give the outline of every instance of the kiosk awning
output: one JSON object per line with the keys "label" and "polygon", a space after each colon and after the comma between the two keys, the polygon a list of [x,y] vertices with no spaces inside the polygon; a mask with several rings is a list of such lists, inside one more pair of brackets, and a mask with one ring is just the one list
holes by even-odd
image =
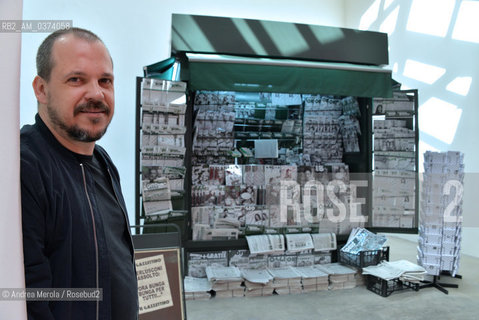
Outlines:
{"label": "kiosk awning", "polygon": [[181,79],[189,82],[189,88],[193,90],[245,91],[295,93],[325,94],[345,96],[372,97],[392,97],[392,86],[391,71],[380,67],[350,64],[345,63],[317,62],[297,60],[243,57],[235,56],[186,53],[187,63],[181,66]]}

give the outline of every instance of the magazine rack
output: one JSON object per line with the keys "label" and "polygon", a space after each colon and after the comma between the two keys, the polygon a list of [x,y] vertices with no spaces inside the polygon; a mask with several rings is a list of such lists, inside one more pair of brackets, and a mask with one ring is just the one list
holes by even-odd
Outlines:
{"label": "magazine rack", "polygon": [[453,276],[450,273],[446,272],[442,272],[441,274],[437,276],[433,276],[433,280],[431,281],[423,281],[421,282],[425,284],[421,286],[420,285],[420,289],[426,288],[433,287],[437,289],[445,294],[449,293],[447,289],[444,288],[459,288],[458,284],[445,283],[439,282],[440,278],[441,275],[450,276],[454,278],[462,279],[462,276],[457,274]]}

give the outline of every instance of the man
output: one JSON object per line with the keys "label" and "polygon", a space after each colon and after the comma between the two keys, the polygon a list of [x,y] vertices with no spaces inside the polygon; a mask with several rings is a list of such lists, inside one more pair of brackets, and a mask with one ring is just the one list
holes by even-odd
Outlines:
{"label": "man", "polygon": [[84,29],[74,28],[55,32],[48,36],[40,46],[37,55],[37,75],[32,83],[38,103],[38,111],[34,125],[26,125],[21,130],[21,178],[24,257],[26,284],[27,288],[100,288],[103,294],[101,301],[27,301],[28,319],[129,319],[137,319],[138,306],[137,285],[133,256],[133,247],[124,200],[122,196],[118,172],[107,153],[95,143],[106,131],[114,112],[113,64],[107,48],[96,35]]}

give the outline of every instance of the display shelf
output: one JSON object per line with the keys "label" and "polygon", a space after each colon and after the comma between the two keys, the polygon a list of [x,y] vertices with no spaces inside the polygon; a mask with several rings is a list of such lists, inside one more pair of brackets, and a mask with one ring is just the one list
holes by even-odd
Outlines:
{"label": "display shelf", "polygon": [[141,216],[141,219],[149,223],[164,223],[166,220],[171,219],[176,219],[180,218],[185,217],[188,212],[186,211],[177,210],[166,214],[157,215],[149,216]]}
{"label": "display shelf", "polygon": [[[205,251],[227,250],[240,249],[245,249],[248,247],[246,238],[240,238],[236,240],[228,240],[220,241],[210,240],[206,241],[196,240],[197,241],[189,240],[183,244],[186,251],[192,252]],[[336,238],[338,244],[343,245],[346,243],[348,236],[344,235],[338,235]],[[337,255],[333,255],[334,259],[337,262]]]}
{"label": "display shelf", "polygon": [[372,159],[372,190],[371,194],[372,204],[370,218],[371,222],[370,226],[373,231],[380,232],[418,233],[419,202],[418,155],[419,132],[418,125],[418,90],[402,90],[393,92],[393,98],[384,98],[373,99],[371,119]]}
{"label": "display shelf", "polygon": [[142,220],[151,224],[151,219],[163,223],[172,219],[176,220],[184,218],[183,235],[186,228],[186,220],[188,213],[186,202],[190,196],[177,187],[186,187],[185,178],[188,171],[184,164],[187,151],[185,145],[187,129],[186,124],[186,83],[138,77],[136,82],[137,86],[136,114],[135,165],[135,192],[137,196],[135,200],[135,222],[138,226]]}
{"label": "display shelf", "polygon": [[[143,90],[150,91],[165,91],[165,89],[155,88],[149,88],[145,87],[144,89],[143,87]],[[171,92],[175,92],[182,93],[185,91],[182,89],[172,89],[174,90],[169,89],[168,91]]]}
{"label": "display shelf", "polygon": [[239,249],[243,249],[247,248],[247,243],[245,238],[241,238],[236,240],[228,240],[218,241],[212,240],[208,241],[194,240],[188,240],[184,245],[185,249],[190,252],[207,251],[224,250]]}
{"label": "display shelf", "polygon": [[421,284],[420,289],[427,288],[435,288],[445,294],[447,294],[450,292],[445,288],[459,288],[459,284],[440,282],[440,277],[443,276],[448,276],[454,278],[461,279],[462,281],[462,276],[457,274],[453,276],[448,272],[441,272],[439,276],[434,275],[432,281],[422,281],[422,286]]}

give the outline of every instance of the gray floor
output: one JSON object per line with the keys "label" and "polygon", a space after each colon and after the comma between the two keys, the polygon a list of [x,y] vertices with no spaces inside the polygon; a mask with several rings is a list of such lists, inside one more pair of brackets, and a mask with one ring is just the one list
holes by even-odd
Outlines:
{"label": "gray floor", "polygon": [[[367,290],[365,285],[351,289],[318,292],[306,294],[262,297],[212,299],[203,301],[186,301],[187,320],[205,320],[222,319],[235,320],[275,320],[292,319],[296,320],[311,319],[423,319],[479,319],[479,259],[462,254],[459,272],[463,279],[453,278],[442,276],[440,281],[450,283],[457,283],[460,287],[456,289],[450,289],[447,295],[434,288],[425,288],[418,291],[406,290],[394,293],[386,299]],[[390,247],[391,261],[403,259],[416,263],[416,243],[398,238],[389,237],[388,243]]]}

